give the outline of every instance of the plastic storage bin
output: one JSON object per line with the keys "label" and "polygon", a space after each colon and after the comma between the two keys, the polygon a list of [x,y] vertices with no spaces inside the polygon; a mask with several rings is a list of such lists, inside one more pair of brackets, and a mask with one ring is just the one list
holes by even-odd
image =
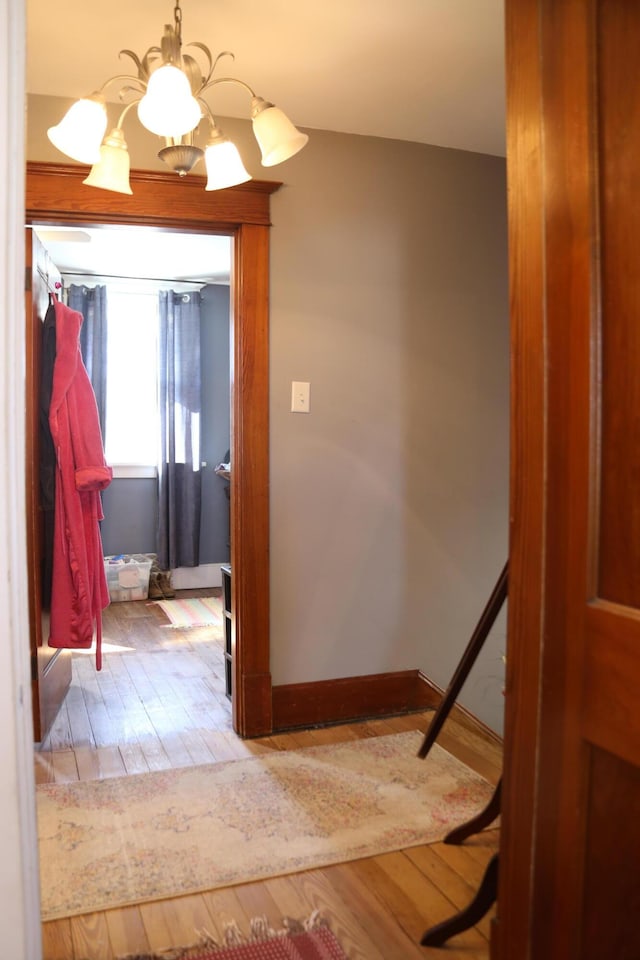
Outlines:
{"label": "plastic storage bin", "polygon": [[120,555],[104,557],[105,571],[110,598],[112,602],[143,600],[148,598],[150,570],[152,565],[152,560],[144,555]]}

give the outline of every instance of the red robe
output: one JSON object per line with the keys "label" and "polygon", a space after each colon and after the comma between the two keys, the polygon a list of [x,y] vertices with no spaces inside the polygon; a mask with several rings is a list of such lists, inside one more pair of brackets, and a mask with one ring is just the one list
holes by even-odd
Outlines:
{"label": "red robe", "polygon": [[59,648],[86,649],[91,648],[95,625],[96,635],[96,667],[101,670],[101,612],[109,603],[99,522],[103,517],[100,492],[112,481],[112,471],[105,461],[95,395],[81,356],[79,334],[83,319],[82,314],[55,300],[56,353],[49,418],[49,423],[56,454],[56,492],[53,549],[53,571],[49,646]]}

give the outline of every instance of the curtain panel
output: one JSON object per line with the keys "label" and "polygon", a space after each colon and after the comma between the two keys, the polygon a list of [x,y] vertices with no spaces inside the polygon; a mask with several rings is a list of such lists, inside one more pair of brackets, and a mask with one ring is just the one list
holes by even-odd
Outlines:
{"label": "curtain panel", "polygon": [[68,289],[68,307],[81,313],[84,319],[80,331],[80,347],[83,361],[93,388],[98,409],[98,416],[103,442],[106,436],[106,387],[107,365],[107,305],[106,286],[100,285],[92,288],[84,285],[71,284]]}
{"label": "curtain panel", "polygon": [[201,499],[200,447],[201,443],[201,378],[200,313],[201,297],[199,292],[185,294],[162,290],[159,294],[159,381],[160,445],[158,471],[159,476],[158,561],[161,569],[197,566],[199,562]]}

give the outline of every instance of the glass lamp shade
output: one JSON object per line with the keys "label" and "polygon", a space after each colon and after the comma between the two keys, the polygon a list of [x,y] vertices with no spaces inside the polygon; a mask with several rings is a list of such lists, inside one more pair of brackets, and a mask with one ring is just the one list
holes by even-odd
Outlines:
{"label": "glass lamp shade", "polygon": [[237,149],[234,144],[222,136],[216,136],[207,145],[205,152],[205,162],[208,178],[205,190],[209,191],[227,188],[250,180],[251,176],[246,170]]}
{"label": "glass lamp shade", "polygon": [[201,116],[200,106],[192,94],[188,78],[179,68],[171,64],[164,64],[152,73],[147,85],[147,92],[138,105],[138,116],[143,126],[151,132],[163,137],[177,138],[193,130],[199,123]]}
{"label": "glass lamp shade", "polygon": [[280,109],[255,97],[253,109],[253,131],[261,151],[263,166],[272,166],[280,163],[293,156],[307,144],[309,137],[297,129]]}
{"label": "glass lamp shade", "polygon": [[97,94],[91,97],[81,99],[74,103],[57,125],[48,129],[47,136],[54,146],[67,156],[79,162],[89,164],[97,163],[100,158],[100,146],[107,126],[107,114],[104,99]]}
{"label": "glass lamp shade", "polygon": [[93,166],[88,177],[82,183],[107,190],[131,195],[132,191],[129,182],[130,160],[126,143],[121,129],[115,128],[105,140],[100,149],[100,161]]}

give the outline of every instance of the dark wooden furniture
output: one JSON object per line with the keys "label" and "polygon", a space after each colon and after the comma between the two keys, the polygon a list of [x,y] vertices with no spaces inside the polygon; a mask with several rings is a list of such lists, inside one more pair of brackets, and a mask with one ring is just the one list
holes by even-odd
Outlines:
{"label": "dark wooden furniture", "polygon": [[425,758],[436,739],[466,680],[472,667],[476,660],[506,598],[508,589],[508,562],[505,565],[467,646],[451,681],[433,717],[418,754],[420,758]]}
{"label": "dark wooden furniture", "polygon": [[[488,864],[476,894],[466,907],[446,920],[429,928],[424,934],[421,940],[421,946],[442,947],[450,938],[476,924],[488,911],[496,900],[498,881],[499,855],[495,853]],[[483,811],[471,820],[450,832],[444,839],[444,843],[457,845],[463,843],[468,837],[490,825],[500,813],[501,781],[499,781],[490,802]]]}
{"label": "dark wooden furniture", "polygon": [[[508,561],[501,573],[451,681],[433,717],[418,754],[424,759],[435,742],[480,651],[506,599],[508,590]],[[450,918],[428,929],[420,940],[423,946],[439,947],[444,945],[448,939],[476,924],[486,913],[496,900],[498,879],[498,854],[490,860],[476,895],[467,907]],[[487,807],[471,820],[449,832],[443,841],[448,844],[461,844],[470,836],[483,829],[495,820],[500,813],[501,785],[500,780]]]}
{"label": "dark wooden furniture", "polygon": [[224,648],[225,678],[225,695],[232,700],[233,683],[232,628],[232,594],[231,567],[228,563],[221,565],[222,583],[223,638]]}

